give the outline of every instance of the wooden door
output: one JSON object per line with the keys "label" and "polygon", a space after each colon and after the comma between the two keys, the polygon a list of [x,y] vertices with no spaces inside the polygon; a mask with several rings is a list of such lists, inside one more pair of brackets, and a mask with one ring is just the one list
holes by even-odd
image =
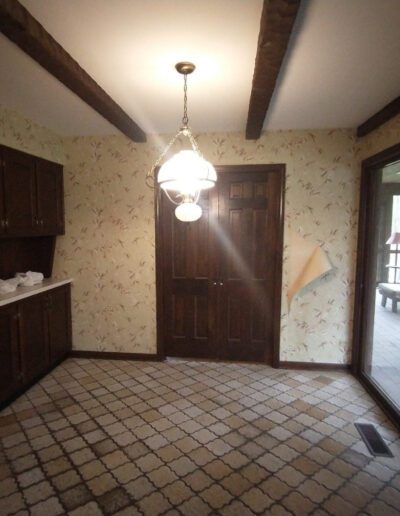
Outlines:
{"label": "wooden door", "polygon": [[163,297],[165,312],[164,320],[166,353],[170,356],[217,358],[218,349],[215,345],[216,338],[216,291],[214,278],[215,274],[213,236],[210,222],[214,219],[216,209],[214,192],[206,192],[201,199],[201,204],[203,211],[202,217],[196,222],[188,223],[179,221],[175,216],[174,212],[175,206],[168,200],[164,194],[160,195],[161,217],[163,227],[162,248],[163,274]]}
{"label": "wooden door", "polygon": [[220,355],[222,359],[272,362],[275,318],[280,316],[280,300],[281,248],[282,250],[280,219],[281,205],[280,201],[281,177],[275,170],[237,171],[233,169],[219,174],[218,196],[220,245],[219,249],[220,275],[220,332],[221,336]]}
{"label": "wooden door", "polygon": [[70,312],[70,287],[67,285],[49,291],[47,295],[48,299],[48,306],[47,315],[49,340],[50,358],[52,364],[64,358],[71,348]]}
{"label": "wooden door", "polygon": [[6,232],[16,236],[29,236],[33,234],[36,226],[35,174],[35,158],[22,152],[7,148],[3,148],[4,167],[3,168],[3,178],[5,209],[5,222]]}
{"label": "wooden door", "polygon": [[40,294],[24,299],[19,302],[20,340],[21,348],[22,370],[23,381],[26,385],[38,377],[45,372],[49,364],[48,339],[46,324],[46,294]]}
{"label": "wooden door", "polygon": [[62,166],[42,159],[36,159],[36,186],[37,208],[39,230],[40,234],[49,235],[62,234],[64,229],[63,208]]}
{"label": "wooden door", "polygon": [[6,232],[5,218],[6,218],[5,212],[4,197],[4,174],[3,172],[4,164],[3,149],[0,145],[0,236],[4,235]]}
{"label": "wooden door", "polygon": [[280,165],[219,167],[217,186],[208,192],[208,198],[203,200],[204,208],[202,218],[194,223],[181,223],[174,217],[174,208],[164,196],[160,194],[158,269],[158,289],[162,288],[162,301],[159,305],[159,349],[169,356],[176,356],[277,363],[279,347],[282,253],[282,241],[284,166]]}
{"label": "wooden door", "polygon": [[17,305],[15,303],[0,307],[0,395],[0,403],[6,401],[17,389],[20,382],[19,371],[18,348],[18,329],[17,324],[18,318]]}

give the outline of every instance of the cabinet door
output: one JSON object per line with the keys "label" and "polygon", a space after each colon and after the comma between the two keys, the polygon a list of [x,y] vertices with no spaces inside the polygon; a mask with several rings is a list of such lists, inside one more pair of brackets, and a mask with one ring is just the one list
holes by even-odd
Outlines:
{"label": "cabinet door", "polygon": [[5,206],[5,228],[7,233],[13,236],[29,236],[33,234],[36,226],[35,175],[35,157],[11,149],[3,148],[3,156],[4,160],[3,173],[4,200]]}
{"label": "cabinet door", "polygon": [[48,347],[48,340],[46,324],[46,294],[40,294],[25,299],[19,302],[20,342],[21,348],[22,370],[23,382],[27,384],[42,374],[47,368],[49,364]]}
{"label": "cabinet door", "polygon": [[4,235],[6,231],[5,224],[5,217],[4,194],[4,188],[3,184],[4,180],[4,176],[3,172],[4,164],[3,149],[4,148],[0,147],[0,236]]}
{"label": "cabinet door", "polygon": [[37,206],[39,233],[45,235],[63,234],[64,230],[63,197],[63,187],[62,166],[42,159],[36,159],[36,184]]}
{"label": "cabinet door", "polygon": [[5,401],[17,391],[20,382],[19,371],[18,342],[18,329],[17,324],[18,318],[17,305],[14,303],[0,308],[0,397],[0,403]]}
{"label": "cabinet door", "polygon": [[67,285],[51,290],[48,294],[48,322],[49,338],[50,360],[52,364],[63,358],[71,350],[71,330],[70,307],[70,287]]}

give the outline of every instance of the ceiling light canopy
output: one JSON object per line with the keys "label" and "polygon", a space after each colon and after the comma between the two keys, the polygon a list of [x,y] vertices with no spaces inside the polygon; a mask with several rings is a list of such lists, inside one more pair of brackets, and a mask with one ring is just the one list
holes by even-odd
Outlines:
{"label": "ceiling light canopy", "polygon": [[163,163],[158,171],[157,182],[170,201],[177,205],[175,215],[179,220],[187,222],[198,220],[201,216],[202,210],[198,203],[202,191],[213,187],[218,178],[214,166],[204,159],[188,124],[187,101],[187,75],[192,73],[195,69],[195,65],[188,62],[181,62],[176,64],[177,71],[184,76],[184,109],[181,127],[168,144],[148,174],[146,180],[147,184],[154,185],[155,179],[155,172],[174,143],[181,137],[187,138],[192,148],[188,150],[182,150]]}

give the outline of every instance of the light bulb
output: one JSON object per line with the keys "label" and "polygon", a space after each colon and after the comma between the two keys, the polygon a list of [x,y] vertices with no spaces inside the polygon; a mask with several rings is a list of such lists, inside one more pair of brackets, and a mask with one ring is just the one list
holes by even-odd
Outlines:
{"label": "light bulb", "polygon": [[197,220],[201,218],[202,213],[202,209],[199,205],[192,202],[184,202],[176,207],[175,211],[175,215],[177,219],[183,222],[192,222]]}

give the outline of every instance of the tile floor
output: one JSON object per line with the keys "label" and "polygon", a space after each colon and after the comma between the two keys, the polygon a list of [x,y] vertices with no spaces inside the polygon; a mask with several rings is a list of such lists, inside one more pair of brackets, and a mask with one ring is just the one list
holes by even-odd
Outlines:
{"label": "tile floor", "polygon": [[[217,515],[282,514],[398,515],[400,506],[400,436],[359,384],[347,373],[281,371],[258,365],[173,361],[162,363],[69,359],[0,413],[0,514],[30,514],[39,516],[117,514]],[[393,459],[371,458],[353,425],[354,421],[375,422],[395,455]]]}

